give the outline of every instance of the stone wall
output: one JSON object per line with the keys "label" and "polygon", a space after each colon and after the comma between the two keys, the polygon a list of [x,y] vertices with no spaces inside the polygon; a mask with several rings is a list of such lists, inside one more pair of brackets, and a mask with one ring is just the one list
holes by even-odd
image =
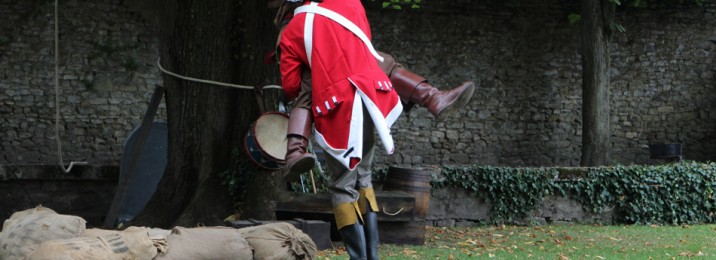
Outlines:
{"label": "stone wall", "polygon": [[[59,12],[59,104],[60,110],[59,135],[62,142],[63,158],[68,165],[70,161],[83,161],[97,165],[116,164],[122,151],[122,143],[131,130],[140,124],[155,85],[161,83],[161,76],[155,65],[158,56],[157,39],[153,27],[121,3],[125,1],[107,0],[103,1],[60,1]],[[52,1],[20,1],[0,0],[0,29],[4,32],[0,37],[0,151],[0,164],[54,164],[58,162],[55,134],[55,112],[54,55],[54,6]],[[165,118],[165,110],[161,109],[157,119]]]}
{"label": "stone wall", "polygon": [[[494,222],[490,216],[491,204],[484,198],[464,189],[463,188],[450,188],[433,189],[428,212],[425,218],[426,225],[443,227],[466,226],[476,226]],[[573,198],[553,195],[549,195],[542,200],[540,205],[525,218],[514,220],[509,224],[550,224],[581,223],[614,224],[615,213],[611,210],[600,213],[592,213],[584,210],[582,204]]]}
{"label": "stone wall", "polygon": [[[393,54],[411,70],[428,78],[436,87],[447,88],[469,79],[478,82],[480,86],[468,108],[458,115],[441,122],[434,121],[425,109],[415,108],[400,119],[394,129],[397,153],[386,159],[380,151],[376,163],[406,165],[469,164],[523,166],[573,166],[579,164],[581,145],[581,76],[579,27],[567,23],[567,15],[579,9],[571,1],[507,1],[429,0],[420,9],[397,11],[378,8],[379,2],[365,1],[371,22],[376,48]],[[716,107],[714,58],[716,54],[716,3],[710,2],[704,7],[649,10],[619,10],[618,20],[628,31],[615,35],[612,47],[611,123],[613,152],[610,156],[615,163],[653,163],[644,145],[657,142],[683,143],[685,158],[697,160],[716,160]],[[161,76],[155,65],[158,54],[155,27],[131,9],[126,1],[112,0],[90,1],[75,0],[60,2],[60,132],[65,160],[84,161],[98,165],[115,164],[121,155],[122,143],[130,131],[139,124],[155,84],[161,83]],[[0,40],[0,164],[51,164],[57,162],[54,128],[54,96],[53,5],[45,1],[0,1],[0,30]],[[163,119],[166,112],[162,108],[158,119]]]}
{"label": "stone wall", "polygon": [[[493,1],[431,0],[425,2],[421,9],[396,11],[374,8],[370,14],[376,48],[391,53],[412,70],[427,77],[436,86],[447,88],[469,79],[481,83],[468,109],[459,115],[444,122],[434,122],[425,109],[415,109],[397,123],[397,155],[385,161],[398,164],[470,164],[524,166],[579,165],[581,151],[581,97],[580,28],[567,22],[567,14],[579,11],[574,1]],[[650,10],[619,10],[617,19],[628,31],[616,34],[611,45],[611,142],[613,149],[611,160],[615,163],[653,163],[645,146],[650,143],[683,143],[685,158],[696,160],[716,160],[716,124],[716,86],[714,61],[716,53],[716,5],[712,2],[703,7],[677,8]]]}

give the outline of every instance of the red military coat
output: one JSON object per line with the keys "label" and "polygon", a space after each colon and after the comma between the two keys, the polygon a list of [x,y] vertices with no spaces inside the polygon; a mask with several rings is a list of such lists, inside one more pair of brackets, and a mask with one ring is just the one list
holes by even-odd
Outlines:
{"label": "red military coat", "polygon": [[[390,128],[403,110],[399,98],[386,74],[380,69],[375,52],[370,44],[371,34],[365,11],[359,0],[326,0],[319,4],[307,1],[305,5],[297,9],[293,19],[287,24],[281,34],[280,43],[280,67],[284,92],[292,99],[296,97],[300,89],[301,70],[307,67],[311,69],[312,81],[312,109],[315,125],[315,140],[330,155],[343,163],[351,171],[362,159],[363,149],[363,120],[372,120],[387,152],[391,154],[394,149]],[[324,13],[301,12],[308,5],[317,6],[341,16],[351,22],[342,24]],[[362,32],[350,31],[348,27],[354,27]],[[365,38],[361,41],[360,33]],[[364,114],[364,107],[368,113]]]}

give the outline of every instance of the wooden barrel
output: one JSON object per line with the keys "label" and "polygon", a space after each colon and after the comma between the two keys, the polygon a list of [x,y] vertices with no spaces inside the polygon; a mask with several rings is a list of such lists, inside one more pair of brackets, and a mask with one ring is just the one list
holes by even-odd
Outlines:
{"label": "wooden barrel", "polygon": [[429,171],[418,169],[414,169],[394,167],[390,167],[382,188],[383,191],[402,191],[413,194],[415,198],[415,215],[420,218],[425,218],[428,212],[431,193],[431,187],[430,183],[431,179],[431,175]]}

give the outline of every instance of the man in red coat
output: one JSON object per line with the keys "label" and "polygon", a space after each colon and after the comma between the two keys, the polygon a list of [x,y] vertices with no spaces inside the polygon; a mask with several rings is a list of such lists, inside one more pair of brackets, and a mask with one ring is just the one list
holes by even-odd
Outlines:
{"label": "man in red coat", "polygon": [[[310,133],[310,118],[315,119],[315,140],[327,154],[326,162],[331,176],[329,184],[337,226],[351,258],[364,259],[377,259],[378,238],[376,213],[378,209],[370,178],[376,131],[388,155],[394,151],[390,128],[402,111],[401,98],[406,104],[415,103],[428,108],[430,112],[439,117],[467,103],[474,89],[474,85],[471,81],[451,91],[440,91],[429,85],[425,79],[405,70],[388,55],[375,51],[370,41],[371,37],[369,25],[362,5],[359,0],[327,0],[302,3],[295,0],[287,0],[281,4],[276,22],[282,29],[279,44],[282,85],[288,98],[300,100],[291,113],[289,123],[288,152],[286,160],[289,169],[302,168],[288,173],[304,172],[312,167],[315,159],[305,151]],[[394,82],[401,89],[394,89]]]}
{"label": "man in red coat", "polygon": [[[394,149],[390,128],[402,111],[402,105],[387,76],[378,65],[377,59],[382,59],[372,47],[370,29],[363,7],[359,0],[325,0],[321,2],[307,2],[295,9],[293,17],[283,29],[279,40],[280,62],[283,89],[289,100],[299,96],[303,72],[309,69],[312,89],[311,112],[314,119],[315,141],[327,153],[326,161],[330,177],[329,190],[332,196],[333,210],[338,228],[351,259],[377,258],[377,208],[371,184],[371,166],[375,142],[374,137],[377,132],[387,153],[392,154]],[[366,248],[374,243],[376,248]],[[374,238],[376,243],[366,241]]]}

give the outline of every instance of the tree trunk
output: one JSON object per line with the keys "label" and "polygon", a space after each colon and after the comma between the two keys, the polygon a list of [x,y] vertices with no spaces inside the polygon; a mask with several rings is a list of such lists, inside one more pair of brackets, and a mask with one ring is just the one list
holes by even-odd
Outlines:
{"label": "tree trunk", "polygon": [[[280,73],[277,64],[268,65],[264,63],[264,54],[268,51],[275,50],[278,31],[273,24],[276,9],[270,11],[266,6],[267,1],[260,0],[258,1],[241,1],[242,7],[238,14],[246,19],[240,19],[238,25],[241,32],[239,39],[241,56],[237,57],[244,79],[248,82],[254,82],[259,86],[271,84],[280,85]],[[249,167],[250,171],[242,173],[244,178],[249,181],[245,186],[238,205],[244,219],[250,218],[262,220],[275,219],[275,209],[279,194],[285,192],[287,188],[281,173],[262,171]],[[283,95],[282,90],[268,89],[263,91],[264,102],[266,111],[273,111],[278,110],[277,104]],[[260,116],[255,109],[257,102],[253,92],[244,91],[244,102],[238,105],[238,109],[255,108],[246,117],[251,119],[245,123],[252,123]],[[241,144],[246,131],[250,128],[247,124],[246,128],[242,127],[239,133]],[[247,161],[245,154],[241,159]]]}
{"label": "tree trunk", "polygon": [[[167,118],[169,128],[167,169],[153,197],[143,212],[135,220],[132,225],[170,228],[174,226],[223,225],[222,220],[235,210],[226,187],[222,185],[219,174],[232,166],[233,151],[241,147],[244,135],[251,123],[260,115],[254,91],[237,89],[188,81],[165,75],[164,82],[166,89]],[[212,1],[208,2],[180,0],[176,1],[161,1],[164,5],[157,9],[160,32],[160,53],[162,66],[168,70],[184,76],[221,82],[260,86],[277,81],[275,69],[262,63],[263,52],[271,49],[276,36],[270,22],[272,17],[262,1]],[[265,178],[249,186],[263,186],[265,194],[245,197],[249,199],[266,197],[273,198],[279,187],[277,178]],[[246,168],[240,174],[248,174],[256,169]],[[272,208],[260,208],[258,210],[274,212]],[[278,92],[271,95],[274,102]],[[263,173],[272,177],[278,174]],[[238,160],[247,160],[243,156]]]}
{"label": "tree trunk", "polygon": [[614,5],[607,0],[583,0],[582,5],[582,25],[581,29],[582,39],[582,50],[583,92],[582,117],[583,121],[582,130],[582,149],[581,166],[598,166],[607,164],[609,160],[610,138],[609,74],[610,61],[609,44],[611,31],[609,27],[613,19]]}

